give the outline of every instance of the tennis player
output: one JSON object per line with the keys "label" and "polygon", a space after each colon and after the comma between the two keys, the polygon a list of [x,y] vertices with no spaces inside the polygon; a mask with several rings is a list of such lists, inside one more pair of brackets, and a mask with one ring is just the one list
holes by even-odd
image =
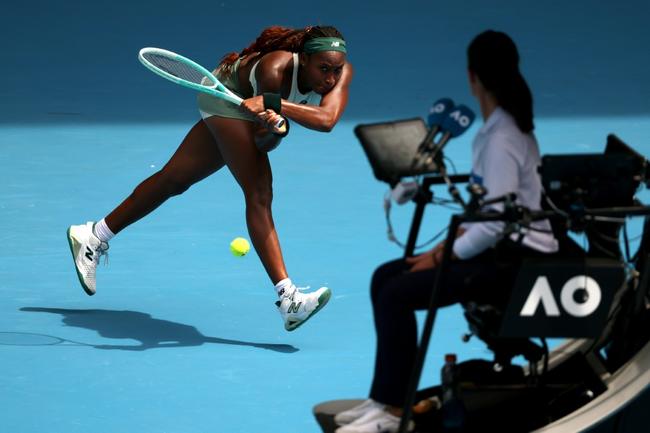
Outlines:
{"label": "tennis player", "polygon": [[[332,292],[326,287],[307,293],[296,287],[287,273],[272,215],[272,172],[267,152],[275,148],[288,131],[289,119],[315,131],[330,132],[337,123],[346,107],[353,70],[346,58],[346,41],[335,27],[319,26],[296,29],[274,26],[265,29],[250,46],[239,53],[234,52],[226,55],[213,73],[224,85],[244,99],[241,106],[202,93],[197,97],[201,118],[190,130],[172,157],[161,170],[145,180],[115,209],[99,221],[68,227],[68,238],[79,280],[88,295],[96,293],[96,269],[101,255],[107,254],[108,243],[114,236],[158,207],[170,197],[181,194],[194,184],[227,166],[242,189],[245,197],[247,227],[254,246],[274,286],[279,299],[276,303],[286,330],[292,331],[310,318],[326,304]],[[281,119],[285,119],[286,131],[280,135],[274,126]]]}

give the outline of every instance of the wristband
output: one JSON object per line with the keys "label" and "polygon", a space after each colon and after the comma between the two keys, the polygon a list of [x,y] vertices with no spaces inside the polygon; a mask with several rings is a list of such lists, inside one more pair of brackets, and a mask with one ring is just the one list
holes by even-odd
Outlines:
{"label": "wristband", "polygon": [[265,109],[270,109],[274,111],[278,114],[281,114],[281,98],[280,94],[276,93],[272,93],[264,92],[263,95],[263,103]]}

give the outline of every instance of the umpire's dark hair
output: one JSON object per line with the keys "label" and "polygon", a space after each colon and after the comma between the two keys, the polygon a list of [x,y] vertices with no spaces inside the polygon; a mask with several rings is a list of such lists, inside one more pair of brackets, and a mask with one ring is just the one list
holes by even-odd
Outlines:
{"label": "umpire's dark hair", "polygon": [[526,134],[534,130],[533,113],[533,104],[532,95],[528,86],[519,69],[519,56],[517,48],[512,39],[504,33],[491,30],[487,30],[474,38],[467,49],[468,63],[468,69],[476,74],[485,88],[495,96],[499,105],[513,116],[519,129]]}

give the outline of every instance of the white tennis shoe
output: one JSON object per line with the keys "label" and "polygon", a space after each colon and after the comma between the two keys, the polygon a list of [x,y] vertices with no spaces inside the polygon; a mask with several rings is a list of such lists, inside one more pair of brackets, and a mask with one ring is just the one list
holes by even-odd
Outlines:
{"label": "white tennis shoe", "polygon": [[385,406],[371,399],[368,399],[360,404],[349,409],[336,414],[334,418],[335,422],[339,425],[344,425],[349,424],[355,421],[363,416],[368,412],[374,409],[378,409],[383,410]]}
{"label": "white tennis shoe", "polygon": [[[393,415],[381,409],[375,407],[369,410],[361,417],[349,424],[338,428],[334,433],[398,433],[401,418]],[[414,428],[414,424],[411,420],[406,431],[412,431]]]}
{"label": "white tennis shoe", "polygon": [[84,225],[73,225],[68,228],[67,233],[68,240],[75,266],[77,275],[84,290],[87,294],[93,296],[96,292],[96,271],[99,260],[102,255],[108,255],[107,251],[109,247],[108,243],[100,241],[92,232],[94,222],[88,222]]}
{"label": "white tennis shoe", "polygon": [[284,322],[285,330],[292,331],[296,329],[304,323],[327,304],[331,296],[331,292],[329,288],[323,287],[311,293],[301,293],[302,288],[298,288],[292,284],[289,288],[285,289],[280,295],[280,299],[275,303]]}

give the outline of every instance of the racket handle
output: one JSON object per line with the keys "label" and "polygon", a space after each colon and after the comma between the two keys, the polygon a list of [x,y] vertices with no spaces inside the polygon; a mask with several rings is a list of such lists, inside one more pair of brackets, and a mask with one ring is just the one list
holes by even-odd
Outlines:
{"label": "racket handle", "polygon": [[289,132],[289,122],[284,119],[285,118],[281,119],[274,125],[274,129],[273,134],[280,137],[285,137]]}

